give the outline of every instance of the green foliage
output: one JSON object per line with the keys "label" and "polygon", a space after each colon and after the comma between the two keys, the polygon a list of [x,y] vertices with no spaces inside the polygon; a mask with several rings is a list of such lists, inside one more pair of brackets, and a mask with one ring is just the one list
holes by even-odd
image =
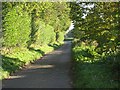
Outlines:
{"label": "green foliage", "polygon": [[29,39],[30,32],[31,26],[30,28],[31,19],[27,12],[22,11],[22,8],[15,7],[4,16],[3,25],[3,33],[4,31],[3,37],[4,41],[3,42],[3,46],[9,47],[22,46],[27,46],[27,42]]}
{"label": "green foliage", "polygon": [[[69,12],[70,12],[69,4],[67,3],[62,3],[58,2],[54,3],[48,2],[39,3],[33,2],[35,3],[20,2],[16,3],[8,2],[9,3],[5,2],[7,3],[3,3],[3,25],[4,35],[3,39],[4,39],[3,45],[8,47],[21,46],[30,46],[30,44],[38,44],[42,45],[46,44],[53,43],[57,40],[55,34],[55,32],[60,32],[60,33],[68,29],[68,28],[70,24]],[[63,35],[61,34],[57,35],[63,40]],[[61,37],[59,36],[62,35]],[[21,36],[22,34],[22,38]],[[62,42],[61,40],[60,42]]]}
{"label": "green foliage", "polygon": [[[119,4],[118,2],[114,2],[110,3],[110,2],[105,3],[107,2],[90,3],[79,3],[81,2],[75,3],[71,3],[71,17],[74,23],[75,29],[74,27],[73,34],[74,32],[74,37],[79,39],[83,41],[86,40],[92,40],[92,41],[96,40],[98,44],[98,48],[102,49],[101,50],[100,52],[109,52],[111,49],[113,52],[117,50],[118,42],[120,42],[120,40],[118,39],[120,32],[118,26],[119,28],[118,19],[119,9],[117,8]],[[90,5],[94,5],[94,7],[92,8],[83,7],[86,5],[86,6]],[[86,18],[83,18],[83,14],[88,14],[84,17]],[[78,11],[74,12],[75,8]]]}
{"label": "green foliage", "polygon": [[[73,76],[74,80],[73,81],[74,84],[73,84],[75,88],[118,88],[119,83],[115,81],[118,81],[119,79],[118,77],[119,75],[118,68],[120,64],[119,62],[118,64],[119,60],[119,55],[106,57],[107,63],[103,60],[102,56],[95,51],[95,47],[92,42],[91,47],[89,42],[89,46],[88,47],[87,43],[83,42],[79,43],[78,42],[74,42],[73,44],[72,53],[73,64],[72,68],[73,72]],[[115,70],[118,72],[116,75],[114,72],[115,71],[111,72],[110,68],[114,68],[113,67],[115,68],[111,70]],[[115,75],[113,78],[113,72],[114,74]],[[113,60],[114,58],[114,62]]]}
{"label": "green foliage", "polygon": [[118,88],[118,84],[115,80],[111,78],[112,76],[112,72],[107,68],[105,64],[101,63],[98,63],[96,62],[92,64],[91,63],[87,63],[83,62],[85,63],[80,63],[76,62],[74,65],[74,70],[73,68],[74,76],[74,80],[73,84],[74,82],[73,86],[77,88],[97,88],[95,89],[100,88]]}
{"label": "green foliage", "polygon": [[70,10],[69,5],[68,3],[62,2],[55,2],[50,4],[49,2],[49,4],[46,2],[44,3],[48,5],[45,5],[50,7],[46,8],[45,7],[44,13],[43,11],[40,15],[44,16],[42,18],[46,24],[47,24],[51,25],[54,29],[55,32],[58,32],[65,31],[69,28],[71,21],[69,17]]}
{"label": "green foliage", "polygon": [[38,44],[42,46],[43,45],[48,44],[52,44],[56,42],[56,41],[60,43],[62,43],[64,39],[63,38],[63,34],[60,33],[63,32],[67,30],[71,22],[69,17],[70,7],[69,9],[69,4],[67,3],[61,2],[63,3],[58,2],[50,3],[52,2],[47,3],[49,2],[44,2],[42,3],[31,3],[30,5],[35,7],[32,10],[32,30],[31,35],[32,39],[31,37],[32,44],[36,42],[36,44]]}
{"label": "green foliage", "polygon": [[13,52],[9,54],[5,55],[11,58],[17,58],[25,64],[27,64],[33,61],[43,55],[40,54],[42,53],[38,53],[34,51],[29,51],[29,50],[25,48],[20,48],[22,49],[18,48],[14,48],[16,49],[13,49]]}
{"label": "green foliage", "polygon": [[33,43],[41,46],[44,45],[46,45],[50,43],[54,43],[55,41],[55,35],[54,28],[53,27],[49,25],[45,25],[45,23],[39,20],[35,21],[35,26],[34,24],[35,30],[34,29],[35,32],[33,36]]}
{"label": "green foliage", "polygon": [[112,72],[114,75],[113,79],[116,81],[119,81],[120,80],[119,75],[120,77],[120,68],[119,70],[120,63],[119,58],[120,60],[120,53],[116,53],[118,54],[112,54],[108,56],[107,56],[103,59],[103,63],[104,61],[107,65],[109,69],[110,68],[112,71]]}
{"label": "green foliage", "polygon": [[[120,53],[119,49],[120,43],[119,45],[120,39],[119,40],[120,32],[119,28],[120,24],[118,23],[120,17],[117,15],[120,13],[118,8],[120,4],[120,2],[95,2],[97,3],[90,2],[86,3],[82,3],[78,1],[79,2],[71,2],[71,18],[74,24],[74,28],[73,33],[74,38],[78,41],[74,43],[73,50],[73,59],[76,64],[77,62],[77,66],[75,63],[75,74],[77,74],[75,78],[76,80],[76,87],[80,87],[81,88],[82,86],[88,88],[97,88],[101,87],[105,88],[108,87],[114,88],[114,87],[118,88],[119,81],[119,77],[120,75],[118,73],[120,72],[118,68],[119,64],[120,66],[119,53]],[[104,76],[107,76],[108,74],[111,75],[103,79],[102,77]],[[93,6],[92,8],[88,7],[88,6],[92,5]],[[107,82],[111,83],[110,85],[106,84]],[[95,41],[94,45],[90,45]],[[98,72],[102,73],[99,75],[95,73],[100,73]],[[101,78],[98,76],[102,76]],[[94,82],[94,78],[96,79]],[[100,68],[105,68],[103,69]],[[115,78],[112,77],[117,77]],[[100,81],[98,80],[101,79]],[[104,82],[101,81],[103,80]],[[110,82],[108,81],[111,80]],[[84,19],[83,17],[84,15]]]}
{"label": "green foliage", "polygon": [[64,39],[64,32],[57,32],[56,35],[57,42],[62,43],[63,43]]}
{"label": "green foliage", "polygon": [[[87,42],[82,42],[78,43],[77,41],[77,45],[76,43],[72,50],[74,53],[73,52],[74,58],[74,60],[77,61],[87,62],[91,63],[96,61],[100,59],[100,55],[95,51],[96,47],[96,45],[95,47],[93,43],[89,43],[87,46]],[[74,41],[74,43],[75,43],[75,42]]]}
{"label": "green foliage", "polygon": [[41,57],[45,54],[49,52],[50,52],[56,48],[55,46],[53,47],[46,45],[39,48],[40,49],[36,48],[35,49],[33,48],[28,49],[26,48],[18,48],[20,47],[16,48],[12,48],[11,52],[7,51],[9,52],[6,52],[6,54],[2,52],[4,51],[0,52],[2,53],[1,57],[2,55],[2,68],[0,69],[0,73],[2,73],[2,76],[1,74],[0,79],[8,78],[10,74],[15,72],[16,71],[29,64],[33,62]]}
{"label": "green foliage", "polygon": [[[2,75],[0,78],[1,79],[7,78],[10,74],[15,72],[16,70],[20,69],[25,65],[27,65],[35,60],[39,58],[45,54],[57,48],[63,43],[64,37],[63,31],[64,33],[68,28],[70,24],[69,12],[70,12],[69,4],[65,2],[19,2],[3,2],[2,5],[2,12],[3,32],[3,36],[0,40],[2,40],[2,46],[3,46],[0,50],[0,54],[3,56],[2,59],[3,64],[1,65],[3,66],[0,70],[3,74]],[[56,37],[56,33],[59,32],[58,37],[57,39]]]}
{"label": "green foliage", "polygon": [[1,80],[8,77],[9,75],[10,74],[6,71],[2,69],[4,68],[0,67],[0,71],[1,75],[0,76],[0,80]]}

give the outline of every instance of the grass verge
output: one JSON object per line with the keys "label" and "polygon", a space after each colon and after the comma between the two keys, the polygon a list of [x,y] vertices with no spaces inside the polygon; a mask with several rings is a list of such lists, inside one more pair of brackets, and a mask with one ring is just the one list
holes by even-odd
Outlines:
{"label": "grass verge", "polygon": [[77,88],[118,88],[118,82],[113,80],[111,70],[106,67],[106,64],[100,63],[101,62],[91,63],[80,63],[76,62],[76,64],[75,62],[73,67],[74,81],[74,87]]}
{"label": "grass verge", "polygon": [[94,89],[99,90],[99,88],[119,88],[120,85],[119,80],[120,80],[119,78],[119,74],[116,72],[120,71],[118,69],[119,64],[120,66],[119,61],[119,54],[115,56],[103,56],[96,52],[94,45],[86,45],[83,43],[73,43],[72,48],[72,58],[73,66],[72,64],[73,78],[73,87],[76,88],[96,88]]}
{"label": "grass verge", "polygon": [[27,65],[34,62],[36,60],[40,58],[45,54],[46,54],[54,50],[55,49],[59,48],[62,44],[58,43],[54,43],[56,44],[50,45],[41,46],[26,48],[19,48],[21,47],[11,48],[13,49],[6,51],[8,50],[1,51],[1,53],[2,59],[1,57],[2,63],[2,67],[0,67],[0,71],[1,75],[0,76],[0,80],[8,78],[11,74],[21,69]]}

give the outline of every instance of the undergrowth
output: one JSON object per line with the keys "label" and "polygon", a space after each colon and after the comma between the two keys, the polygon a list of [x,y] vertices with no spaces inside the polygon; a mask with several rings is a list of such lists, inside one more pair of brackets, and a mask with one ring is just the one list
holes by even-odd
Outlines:
{"label": "undergrowth", "polygon": [[0,71],[2,74],[0,77],[0,79],[4,79],[9,77],[12,73],[14,73],[19,70],[26,66],[27,65],[34,62],[35,60],[40,59],[43,55],[52,51],[55,49],[59,48],[62,44],[58,43],[54,44],[50,46],[49,44],[49,46],[47,45],[43,46],[41,46],[37,47],[39,46],[32,48],[34,47],[28,48],[18,48],[20,47],[13,48],[7,52],[6,49],[4,52],[2,49],[1,53],[2,63],[2,67],[0,67]]}
{"label": "undergrowth", "polygon": [[116,55],[109,55],[107,56],[103,54],[99,54],[96,50],[95,48],[96,48],[95,46],[91,44],[87,45],[85,43],[81,42],[78,43],[74,42],[73,41],[72,48],[72,60],[73,64],[72,68],[73,74],[73,78],[74,88],[118,88],[120,79],[119,78],[119,71],[120,73],[119,68],[118,70],[120,64],[119,61],[120,56],[119,53]]}

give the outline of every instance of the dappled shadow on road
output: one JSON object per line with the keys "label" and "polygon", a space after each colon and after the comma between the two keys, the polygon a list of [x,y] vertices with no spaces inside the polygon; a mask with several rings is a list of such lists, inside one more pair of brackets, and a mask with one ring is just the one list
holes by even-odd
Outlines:
{"label": "dappled shadow on road", "polygon": [[68,76],[65,74],[68,73],[68,70],[64,70],[66,69],[64,64],[61,63],[61,64],[58,65],[60,66],[56,65],[39,65],[35,67],[32,67],[26,70],[21,71],[12,76],[7,80],[3,80],[3,89],[4,87],[7,88],[32,88],[32,87],[35,88],[47,88],[51,87],[52,88],[56,87],[60,88],[69,87],[67,84],[65,87],[65,83],[66,84],[69,82],[71,82],[67,80]]}
{"label": "dappled shadow on road", "polygon": [[6,88],[67,88],[71,87],[70,84],[71,81],[69,76],[70,62],[70,55],[71,57],[70,51],[71,49],[70,45],[71,45],[70,43],[66,43],[66,44],[62,46],[62,47],[57,50],[55,50],[55,51],[45,55],[45,56],[40,59],[35,61],[34,64],[32,64],[26,68],[25,68],[21,71],[17,72],[13,75],[7,80],[3,80],[3,87]]}
{"label": "dappled shadow on road", "polygon": [[[39,75],[40,74],[46,73],[44,72],[48,69],[52,69],[56,67],[53,65],[36,65],[32,66],[28,68],[18,72],[14,73],[14,75],[12,75],[7,79],[5,80],[9,80],[23,78],[27,77],[27,78],[31,76],[32,73],[35,74],[34,72],[38,71]],[[40,72],[39,73],[39,71],[40,71]],[[24,74],[23,75],[23,73],[24,73]],[[3,79],[3,81],[4,81],[4,80]]]}

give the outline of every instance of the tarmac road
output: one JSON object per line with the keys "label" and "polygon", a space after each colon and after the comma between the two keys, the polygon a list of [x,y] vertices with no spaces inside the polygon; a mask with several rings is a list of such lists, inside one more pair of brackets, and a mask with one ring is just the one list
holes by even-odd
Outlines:
{"label": "tarmac road", "polygon": [[2,84],[3,88],[72,88],[72,82],[70,73],[71,57],[71,42],[69,41],[67,41],[62,47],[48,54],[47,54],[42,58],[36,61],[35,62],[35,63],[28,66],[27,68],[20,71],[14,74],[11,78],[7,80],[3,80]]}

